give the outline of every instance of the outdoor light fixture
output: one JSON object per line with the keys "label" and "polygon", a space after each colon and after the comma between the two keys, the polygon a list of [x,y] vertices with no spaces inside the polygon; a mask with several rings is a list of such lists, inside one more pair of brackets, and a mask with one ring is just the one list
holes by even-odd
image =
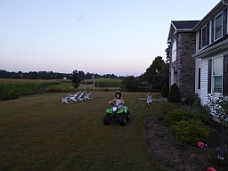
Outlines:
{"label": "outdoor light fixture", "polygon": [[222,144],[224,145],[222,146],[226,148],[220,148],[216,149],[216,156],[217,160],[221,161],[225,161],[227,159],[228,151],[228,141],[226,140],[224,140]]}
{"label": "outdoor light fixture", "polygon": [[227,154],[227,150],[225,149],[219,148],[217,149],[216,150],[216,156],[217,160],[222,161],[226,160]]}

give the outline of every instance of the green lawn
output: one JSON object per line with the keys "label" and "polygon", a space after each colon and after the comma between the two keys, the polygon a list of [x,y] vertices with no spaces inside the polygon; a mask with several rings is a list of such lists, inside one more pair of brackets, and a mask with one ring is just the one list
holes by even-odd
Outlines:
{"label": "green lawn", "polygon": [[97,170],[104,171],[164,171],[153,159],[147,152],[147,148],[142,129],[144,120],[146,117],[160,112],[160,109],[168,104],[164,102],[153,102],[151,111],[146,111],[146,102],[138,100],[139,97],[145,97],[145,93],[122,93],[125,103],[130,108],[131,118],[124,127],[116,123],[105,126],[102,121],[106,108],[109,108],[108,101],[114,98],[114,92],[94,92],[92,100],[68,104],[61,104],[61,97],[68,95],[65,93],[48,93],[22,97],[16,100],[4,101],[0,102],[0,171],[37,170],[60,170],[93,171]]}

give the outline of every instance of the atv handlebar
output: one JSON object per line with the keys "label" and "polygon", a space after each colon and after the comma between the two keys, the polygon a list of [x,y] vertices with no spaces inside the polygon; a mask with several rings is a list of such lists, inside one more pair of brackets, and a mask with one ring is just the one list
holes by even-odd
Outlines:
{"label": "atv handlebar", "polygon": [[116,105],[111,102],[110,104],[110,101],[109,104],[113,106],[118,106],[122,105],[124,104],[120,103],[117,105]]}

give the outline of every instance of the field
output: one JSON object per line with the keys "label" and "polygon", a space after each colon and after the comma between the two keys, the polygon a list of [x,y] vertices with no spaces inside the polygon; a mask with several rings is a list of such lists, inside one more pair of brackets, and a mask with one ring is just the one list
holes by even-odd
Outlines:
{"label": "field", "polygon": [[[66,92],[70,93],[75,92],[75,90],[72,85],[71,80],[40,80],[18,79],[1,79],[0,77],[0,100],[9,100],[16,99],[22,96],[27,95],[44,92]],[[82,90],[86,89],[89,91],[115,91],[119,88],[121,84],[121,80],[119,79],[105,79],[99,78],[101,79],[95,79],[95,81],[91,80],[84,80],[80,85],[77,90]]]}
{"label": "field", "polygon": [[144,139],[142,130],[143,126],[144,118],[154,113],[159,112],[162,102],[154,102],[155,106],[153,112],[146,110],[145,101],[139,101],[137,97],[144,97],[145,93],[122,93],[126,104],[130,108],[131,116],[131,120],[124,126],[120,126],[117,122],[107,126],[103,125],[102,119],[106,109],[110,107],[107,102],[114,97],[113,92],[94,92],[92,100],[69,104],[62,104],[60,98],[66,96],[66,93],[46,93],[20,97],[18,100],[0,101],[0,166],[0,170],[81,170],[101,170],[120,171],[124,170],[137,171],[142,170],[147,171],[151,170],[158,171],[164,170],[158,165],[148,153],[147,145]]}

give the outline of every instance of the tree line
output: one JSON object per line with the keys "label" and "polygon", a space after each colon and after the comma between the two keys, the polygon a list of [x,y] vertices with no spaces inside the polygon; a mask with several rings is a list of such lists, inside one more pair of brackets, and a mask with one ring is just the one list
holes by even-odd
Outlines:
{"label": "tree line", "polygon": [[[23,71],[15,72],[11,72],[4,70],[0,70],[0,78],[6,78],[23,79],[62,79],[64,78],[68,79],[72,79],[71,78],[74,73],[74,71],[71,73],[61,73],[50,71],[39,71],[21,72]],[[108,74],[102,75],[86,72],[88,73],[86,73],[82,71],[77,71],[77,73],[80,79],[82,80],[87,79],[91,79],[94,75],[96,79],[97,78],[117,78],[122,79],[125,77],[121,76],[117,76],[113,74]]]}

